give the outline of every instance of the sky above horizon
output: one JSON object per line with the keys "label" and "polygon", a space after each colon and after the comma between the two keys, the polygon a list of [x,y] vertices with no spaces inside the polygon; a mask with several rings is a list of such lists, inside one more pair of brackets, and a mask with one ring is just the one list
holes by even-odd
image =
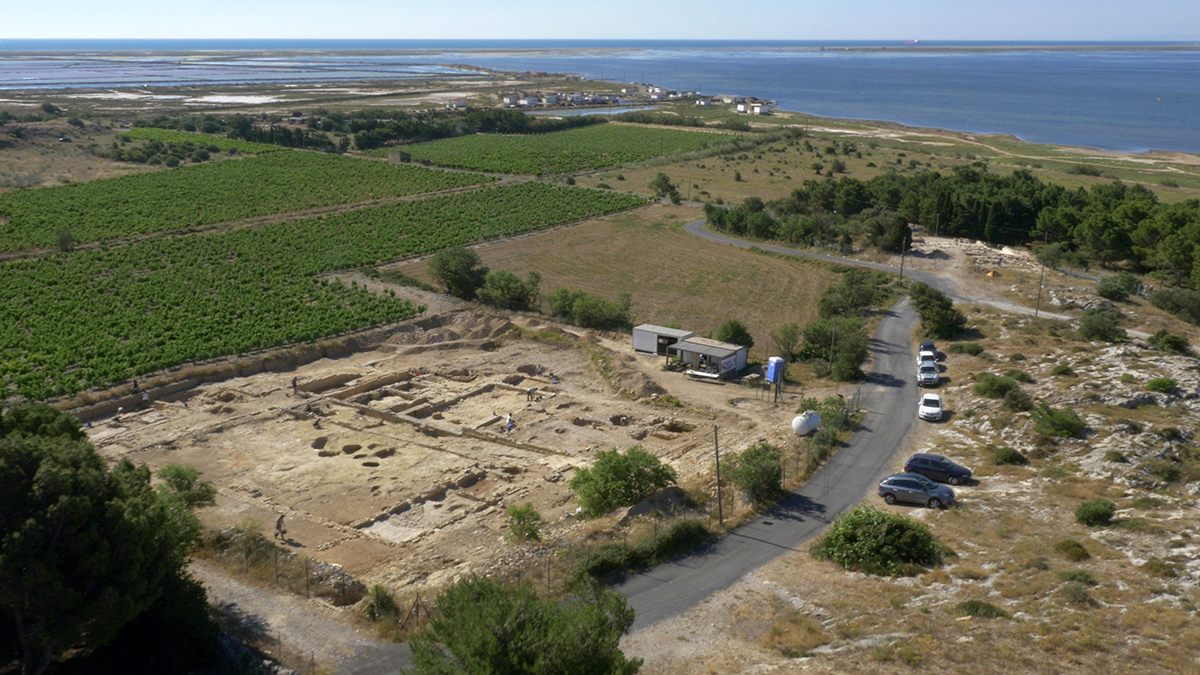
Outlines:
{"label": "sky above horizon", "polygon": [[60,0],[51,7],[15,2],[4,8],[0,39],[499,39],[896,40],[1103,41],[1200,41],[1200,3],[1196,0],[1038,0],[845,0],[835,3],[806,0],[763,0],[744,6],[710,0],[668,0],[651,3],[627,0],[568,3],[540,0],[446,0],[420,3],[377,0],[253,0],[210,0],[206,3],[138,0],[102,4],[93,0]]}

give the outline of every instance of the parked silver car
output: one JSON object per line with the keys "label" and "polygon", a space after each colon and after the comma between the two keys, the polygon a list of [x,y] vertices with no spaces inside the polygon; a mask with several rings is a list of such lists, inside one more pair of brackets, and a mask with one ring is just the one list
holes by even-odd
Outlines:
{"label": "parked silver car", "polygon": [[891,474],[882,480],[878,487],[878,493],[888,505],[900,502],[915,504],[932,508],[940,508],[949,507],[955,499],[955,493],[948,487],[936,483],[922,475],[911,473]]}

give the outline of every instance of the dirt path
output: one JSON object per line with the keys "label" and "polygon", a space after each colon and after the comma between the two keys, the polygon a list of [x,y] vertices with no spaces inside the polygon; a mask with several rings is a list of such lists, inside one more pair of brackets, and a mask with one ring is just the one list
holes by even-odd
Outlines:
{"label": "dirt path", "polygon": [[226,627],[244,642],[258,645],[270,656],[279,658],[281,648],[284,663],[302,672],[313,664],[338,673],[352,675],[372,675],[396,672],[401,665],[408,663],[409,651],[407,645],[379,641],[355,629],[343,614],[349,610],[340,610],[296,596],[266,590],[232,578],[223,569],[195,559],[188,569],[207,589],[209,602],[226,623]]}

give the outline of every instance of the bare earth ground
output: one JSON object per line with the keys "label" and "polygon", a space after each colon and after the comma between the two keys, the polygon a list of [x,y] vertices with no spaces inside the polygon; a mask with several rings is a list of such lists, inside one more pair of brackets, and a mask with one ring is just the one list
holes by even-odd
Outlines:
{"label": "bare earth ground", "polygon": [[[465,573],[499,571],[523,555],[504,539],[510,520],[503,509],[530,501],[550,523],[549,538],[571,537],[577,528],[573,495],[564,485],[574,467],[588,464],[597,450],[641,445],[676,467],[683,483],[709,471],[713,424],[721,426],[723,447],[737,448],[762,438],[785,444],[799,392],[788,392],[777,408],[756,392],[738,386],[689,382],[681,374],[662,372],[659,357],[632,354],[627,336],[581,335],[578,343],[515,338],[509,318],[481,310],[453,310],[402,327],[379,349],[335,360],[320,360],[291,372],[268,373],[211,384],[155,400],[150,408],[92,422],[90,437],[106,458],[128,457],[156,468],[166,463],[189,463],[220,488],[216,505],[199,512],[206,527],[221,528],[252,522],[269,525],[284,514],[291,551],[337,565],[368,585],[383,583],[395,592],[435,595],[437,588]],[[271,600],[272,592],[238,583],[220,585],[218,573],[201,573],[217,600],[259,615],[282,640],[285,654],[316,652],[315,660],[334,666],[333,651],[357,648],[352,629],[310,618],[304,600]],[[647,395],[664,390],[684,401],[685,409],[661,408],[648,403]],[[597,375],[591,354],[610,360],[611,385]],[[513,318],[532,330],[555,329],[538,318]],[[614,393],[614,385],[643,396],[635,402]],[[506,415],[513,414],[515,431],[503,431]],[[536,400],[526,400],[528,387],[536,388]]]}

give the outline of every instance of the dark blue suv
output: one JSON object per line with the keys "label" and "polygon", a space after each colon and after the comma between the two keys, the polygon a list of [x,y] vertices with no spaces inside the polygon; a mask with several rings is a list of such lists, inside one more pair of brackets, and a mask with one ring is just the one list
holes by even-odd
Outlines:
{"label": "dark blue suv", "polygon": [[941,455],[923,453],[916,453],[905,464],[904,469],[905,473],[914,473],[922,475],[934,481],[948,483],[952,485],[959,485],[970,479],[972,475],[971,470],[956,464]]}

